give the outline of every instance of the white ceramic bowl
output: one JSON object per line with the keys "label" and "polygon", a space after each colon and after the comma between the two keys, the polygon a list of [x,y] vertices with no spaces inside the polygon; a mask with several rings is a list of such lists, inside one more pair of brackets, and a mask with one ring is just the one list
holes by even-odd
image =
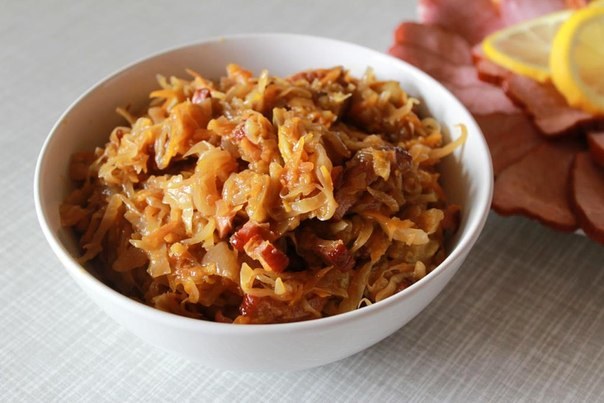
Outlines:
{"label": "white ceramic bowl", "polygon": [[[426,74],[393,57],[349,43],[309,36],[281,34],[261,34],[212,39],[159,54],[129,66],[99,83],[73,103],[52,129],[43,147],[36,168],[34,190],[37,214],[42,229],[54,252],[72,277],[107,314],[145,341],[211,367],[241,370],[294,370],[318,366],[344,358],[360,351],[387,337],[408,322],[434,299],[457,271],[477,239],[488,214],[492,192],[492,169],[488,149],[480,130],[468,112],[447,90]],[[185,68],[191,68],[213,79],[224,74],[226,64],[236,62],[258,74],[265,67],[273,74],[282,76],[306,69],[343,65],[359,77],[369,65],[373,68],[378,78],[398,80],[406,91],[422,100],[430,114],[439,120],[454,139],[459,133],[453,126],[461,122],[468,127],[469,136],[465,145],[443,161],[442,177],[450,199],[464,206],[461,227],[449,247],[451,251],[443,263],[419,282],[384,301],[342,315],[299,323],[264,325],[232,325],[191,319],[163,312],[134,301],[109,288],[91,274],[73,258],[79,254],[72,234],[60,227],[59,206],[71,186],[67,175],[69,158],[72,153],[104,144],[112,127],[120,123],[114,108],[126,105],[143,106],[148,100],[148,94],[156,85],[156,74],[186,76]]]}

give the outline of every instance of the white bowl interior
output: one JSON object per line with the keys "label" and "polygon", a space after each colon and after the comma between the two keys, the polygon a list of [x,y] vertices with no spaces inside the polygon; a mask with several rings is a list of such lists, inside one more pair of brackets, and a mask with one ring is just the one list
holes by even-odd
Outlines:
{"label": "white bowl interior", "polygon": [[[390,56],[355,45],[333,40],[308,36],[280,34],[267,34],[220,38],[166,52],[137,63],[103,81],[75,102],[54,127],[40,155],[37,167],[34,190],[38,215],[43,230],[54,251],[77,281],[113,316],[124,324],[130,317],[111,313],[124,308],[133,315],[144,311],[148,322],[160,319],[161,326],[174,326],[178,329],[216,329],[216,324],[191,320],[160,312],[149,313],[143,305],[117,296],[79,267],[72,256],[79,254],[73,236],[60,227],[59,206],[71,186],[67,174],[70,155],[76,151],[87,150],[105,143],[112,128],[124,123],[115,112],[115,107],[131,105],[135,111],[148,103],[148,93],[157,86],[156,75],[187,77],[185,69],[190,68],[212,79],[224,75],[227,63],[237,63],[257,74],[265,67],[272,74],[284,76],[306,69],[343,65],[358,77],[369,67],[373,68],[378,78],[397,80],[408,93],[420,99],[430,115],[437,119],[451,138],[456,138],[460,131],[453,126],[462,123],[468,128],[469,135],[465,145],[443,161],[442,174],[445,189],[451,201],[461,204],[463,208],[461,228],[450,242],[450,255],[440,267],[415,285],[383,302],[361,310],[380,312],[380,308],[408,300],[407,305],[413,303],[414,294],[420,294],[415,307],[408,308],[393,325],[384,325],[383,330],[349,345],[345,343],[335,354],[299,361],[307,364],[294,366],[286,364],[287,355],[266,365],[254,365],[252,356],[248,365],[233,363],[234,358],[199,350],[200,358],[216,360],[209,365],[228,368],[265,369],[291,369],[322,364],[351,354],[387,336],[408,321],[428,303],[442,288],[461,263],[478,236],[488,213],[492,190],[492,170],[487,146],[478,127],[468,112],[450,93],[424,73]],[[339,323],[348,319],[334,317],[298,324],[296,329],[312,329],[312,322]],[[430,280],[444,270],[450,270],[441,282],[430,287]],[[363,316],[358,311],[339,316],[350,318],[350,323]],[[271,332],[287,331],[289,325],[270,325]],[[146,322],[139,322],[141,329],[155,326]],[[239,332],[233,325],[227,328],[226,333]],[[161,340],[150,340],[161,346]],[[188,354],[184,346],[181,353]]]}

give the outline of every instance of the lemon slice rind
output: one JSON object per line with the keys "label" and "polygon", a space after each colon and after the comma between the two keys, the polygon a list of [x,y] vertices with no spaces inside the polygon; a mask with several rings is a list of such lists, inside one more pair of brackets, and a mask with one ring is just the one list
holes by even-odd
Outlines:
{"label": "lemon slice rind", "polygon": [[[558,27],[573,14],[571,10],[565,10],[516,24],[500,31],[495,32],[486,37],[483,43],[483,51],[489,60],[515,73],[530,77],[540,82],[548,82],[551,75],[547,56],[550,52],[551,44]],[[511,49],[505,49],[507,45],[511,45],[514,37],[520,37],[523,41],[520,47],[526,48],[521,52],[515,52]],[[548,26],[552,37],[545,40],[532,32],[540,27]],[[535,51],[544,54],[543,63],[537,63],[527,58],[533,58]],[[526,52],[526,50],[532,47],[532,52]],[[529,56],[524,57],[522,53]]]}
{"label": "lemon slice rind", "polygon": [[[604,115],[604,51],[595,57],[600,56],[601,76],[602,83],[587,83],[581,76],[581,66],[576,61],[576,47],[580,45],[580,37],[586,27],[595,24],[604,27],[604,8],[600,7],[588,7],[575,12],[560,28],[554,39],[552,50],[550,54],[550,68],[552,81],[560,93],[564,95],[569,105],[586,111],[593,114]],[[601,36],[604,36],[604,28],[601,28],[602,32]]]}

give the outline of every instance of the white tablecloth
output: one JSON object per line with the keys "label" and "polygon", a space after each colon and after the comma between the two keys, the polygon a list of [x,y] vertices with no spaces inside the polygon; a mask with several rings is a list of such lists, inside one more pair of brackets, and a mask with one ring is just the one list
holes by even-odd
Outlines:
{"label": "white tablecloth", "polygon": [[261,374],[216,371],[165,353],[136,339],[102,313],[72,281],[45,243],[35,218],[32,194],[33,171],[36,157],[51,126],[74,99],[95,82],[124,65],[158,51],[202,38],[240,32],[297,32],[338,38],[386,51],[397,22],[415,17],[414,0],[332,1],[64,1],[0,0],[0,95],[2,123],[0,147],[0,401],[300,401],[420,401],[599,400],[604,394],[604,248],[578,235],[557,233],[524,218],[502,218],[492,214],[480,239],[464,265],[445,291],[417,318],[385,341],[355,356],[327,366],[301,372]]}

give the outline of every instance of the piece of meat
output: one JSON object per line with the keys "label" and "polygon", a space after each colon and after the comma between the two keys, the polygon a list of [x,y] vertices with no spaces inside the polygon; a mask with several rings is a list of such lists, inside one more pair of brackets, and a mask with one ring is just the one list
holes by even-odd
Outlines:
{"label": "piece of meat", "polygon": [[462,86],[474,84],[478,82],[475,69],[470,62],[458,65],[451,62],[444,57],[423,48],[412,45],[396,43],[389,50],[390,54],[411,64],[419,68],[439,81],[454,83]]}
{"label": "piece of meat", "polygon": [[259,237],[271,241],[276,240],[276,235],[271,231],[268,223],[255,223],[251,221],[247,221],[244,225],[233,234],[230,239],[230,243],[234,248],[240,252],[243,252],[245,246],[252,238]]}
{"label": "piece of meat", "polygon": [[504,68],[486,59],[480,59],[475,62],[475,67],[477,71],[477,74],[480,80],[496,85],[501,85],[503,81],[506,77],[509,72]]}
{"label": "piece of meat", "polygon": [[355,261],[351,253],[344,243],[341,239],[333,240],[324,239],[315,234],[311,228],[306,227],[297,231],[296,238],[297,249],[300,255],[311,265],[315,262],[317,257],[325,264],[329,266],[333,266],[343,271],[351,270],[355,265]]}
{"label": "piece of meat", "polygon": [[[356,152],[354,156],[348,161],[342,174],[342,183],[340,187],[336,189],[334,196],[338,206],[334,214],[333,218],[337,220],[341,219],[348,211],[361,197],[368,187],[381,177],[374,170],[374,148],[365,148]],[[391,172],[397,172],[402,175],[411,168],[411,157],[407,151],[399,147],[392,147],[392,153],[389,153]]]}
{"label": "piece of meat", "polygon": [[231,245],[240,252],[244,252],[251,258],[260,262],[264,269],[279,273],[284,271],[289,264],[289,259],[286,254],[273,245],[272,241],[276,239],[275,235],[270,229],[267,224],[259,224],[248,221],[245,225],[233,234],[230,239]]}
{"label": "piece of meat", "polygon": [[560,11],[568,8],[568,0],[501,0],[499,3],[499,9],[501,18],[504,26],[508,26],[527,20],[535,18],[558,11]]}
{"label": "piece of meat", "polygon": [[338,206],[333,216],[337,220],[341,219],[359,198],[366,188],[379,178],[373,170],[372,158],[369,152],[363,150],[359,150],[352,159],[348,161],[342,175],[342,184],[335,192],[334,196]]}
{"label": "piece of meat", "polygon": [[592,123],[598,119],[595,116],[569,106],[564,98],[551,83],[541,84],[530,78],[515,74],[510,74],[503,82],[503,87],[505,91],[513,100],[522,105],[533,118],[536,124],[544,135],[549,136],[558,136],[572,133],[584,125]]}
{"label": "piece of meat", "polygon": [[314,251],[327,263],[345,271],[353,268],[355,264],[355,261],[351,253],[342,240],[325,240],[317,237]]}
{"label": "piece of meat", "polygon": [[570,170],[575,155],[580,149],[580,145],[567,139],[557,141],[546,141],[528,153],[520,160],[500,173],[495,182],[494,195],[492,207],[499,213],[504,215],[521,214],[528,216],[559,230],[571,231],[577,228],[577,222],[569,202]]}
{"label": "piece of meat", "polygon": [[603,167],[604,167],[604,131],[599,132],[591,132],[587,133],[587,139],[590,153],[593,161]]}
{"label": "piece of meat", "polygon": [[484,54],[481,42],[473,47],[471,51],[473,63],[477,71],[478,78],[483,81],[499,86],[501,85],[503,81],[509,74],[508,70],[488,60]]}
{"label": "piece of meat", "polygon": [[587,235],[598,242],[604,243],[604,169],[594,164],[588,152],[583,152],[576,155],[572,168],[571,183],[572,181],[572,202],[580,226]]}
{"label": "piece of meat", "polygon": [[472,114],[476,115],[480,114],[482,115],[496,113],[512,114],[520,112],[520,111],[499,87],[494,86],[484,82],[479,82],[478,84],[469,86],[460,86],[444,83],[447,87],[464,105]]}
{"label": "piece of meat", "polygon": [[457,33],[468,41],[472,45],[478,43],[487,35],[504,27],[496,2],[492,0],[474,0],[470,2],[466,0],[420,0],[418,4],[418,14],[420,22],[428,24],[435,24]]}
{"label": "piece of meat", "polygon": [[492,159],[494,172],[495,176],[499,175],[502,171],[520,159],[538,145],[545,141],[543,137],[534,125],[531,119],[522,112],[518,112],[513,114],[496,113],[484,115],[476,115],[474,116],[482,131],[488,144]]}
{"label": "piece of meat", "polygon": [[[470,48],[463,38],[440,27],[413,23],[401,23],[397,29],[395,36],[396,43],[390,48],[389,53],[421,69],[443,84],[474,114],[507,113],[515,113],[519,110],[500,88],[480,80],[476,69],[472,64],[472,53]],[[455,52],[445,50],[451,47]],[[461,52],[455,56],[451,55],[456,52]]]}
{"label": "piece of meat", "polygon": [[266,240],[260,240],[256,239],[257,242],[252,241],[246,245],[245,250],[248,255],[254,259],[259,261],[266,270],[281,273],[289,266],[289,258],[282,251],[278,249],[270,242]]}
{"label": "piece of meat", "polygon": [[399,25],[395,31],[394,37],[395,43],[416,47],[430,52],[454,64],[465,64],[470,65],[472,60],[470,47],[468,43],[465,39],[453,32],[445,29],[438,26],[422,24],[415,22],[404,22]]}
{"label": "piece of meat", "polygon": [[[456,65],[452,63],[442,56],[425,49],[410,45],[399,44],[394,45],[390,48],[389,53],[419,68],[440,82],[446,87],[474,114],[504,113],[516,113],[518,109],[499,87],[484,82],[479,79],[475,68],[469,64]],[[433,35],[435,39],[441,36],[437,29],[425,31],[425,35]]]}

